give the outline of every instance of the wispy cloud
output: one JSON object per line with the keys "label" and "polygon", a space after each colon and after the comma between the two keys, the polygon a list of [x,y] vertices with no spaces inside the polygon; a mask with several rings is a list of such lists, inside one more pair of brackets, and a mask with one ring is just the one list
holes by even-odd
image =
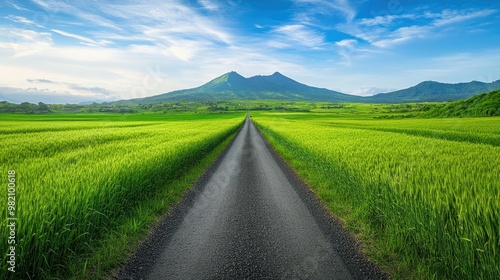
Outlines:
{"label": "wispy cloud", "polygon": [[95,95],[96,97],[109,96],[114,96],[117,94],[114,92],[101,87],[91,87],[83,86],[79,84],[64,82],[59,82],[47,79],[27,79],[28,82],[35,84],[52,84],[61,85],[78,92],[80,93],[84,92],[85,93],[89,93]]}
{"label": "wispy cloud", "polygon": [[349,94],[360,96],[372,96],[379,93],[384,93],[391,92],[396,90],[398,89],[392,88],[387,88],[373,87],[369,87],[365,86],[367,87],[362,87],[353,91],[349,92]]}
{"label": "wispy cloud", "polygon": [[4,100],[9,102],[18,103],[25,102],[36,103],[40,102],[49,103],[76,103],[96,101],[110,101],[117,100],[114,98],[101,97],[93,96],[89,96],[77,94],[73,94],[69,92],[65,91],[55,91],[48,89],[42,88],[42,89],[34,87],[28,88],[6,87],[0,87],[0,100]]}
{"label": "wispy cloud", "polygon": [[[497,10],[489,9],[481,10],[446,10],[439,12],[426,12],[418,14],[407,14],[378,16],[371,18],[363,18],[356,20],[351,23],[345,23],[337,25],[337,29],[350,35],[363,40],[374,46],[382,48],[389,48],[402,43],[417,39],[424,38],[435,35],[440,28],[453,26],[463,22],[486,17],[498,12]],[[461,24],[459,28],[464,28]]]}
{"label": "wispy cloud", "polygon": [[84,23],[89,27],[95,27],[108,28],[117,31],[123,31],[123,29],[118,25],[101,13],[101,9],[107,7],[112,8],[112,4],[103,3],[99,5],[99,9],[96,9],[94,5],[89,5],[85,2],[74,2],[68,3],[63,1],[47,0],[31,0],[42,9],[46,11],[45,17],[46,17],[51,21],[55,20],[61,14],[71,15],[71,17],[78,19]]}
{"label": "wispy cloud", "polygon": [[363,57],[369,55],[380,53],[380,51],[368,48],[360,45],[359,41],[355,39],[345,39],[334,43],[341,58],[340,64],[344,66],[351,66],[354,59]]}
{"label": "wispy cloud", "polygon": [[289,21],[272,29],[270,36],[279,35],[270,38],[267,43],[274,48],[289,48],[306,47],[312,50],[321,50],[327,45],[326,34],[332,28],[332,24],[326,24],[320,19],[326,17],[331,19],[338,18],[344,22],[351,22],[355,17],[357,12],[348,0],[292,0],[294,7],[294,12]]}
{"label": "wispy cloud", "polygon": [[[177,1],[173,1],[166,3],[162,1],[152,1],[156,3],[127,2],[121,5],[102,3],[98,12],[92,7],[80,3],[70,5],[64,2],[48,0],[33,0],[36,5],[49,12],[52,17],[50,21],[53,25],[55,19],[60,19],[57,15],[63,13],[79,19],[79,23],[84,23],[88,29],[86,35],[67,31],[63,28],[52,28],[51,31],[60,35],[78,40],[82,44],[93,47],[97,46],[102,47],[109,46],[116,42],[120,46],[129,46],[136,49],[137,44],[153,45],[163,49],[161,53],[173,55],[182,60],[187,61],[203,50],[205,46],[212,44],[220,44],[229,45],[233,44],[233,38],[220,24],[216,24],[212,19],[202,15],[194,8]],[[215,1],[199,1],[207,8],[216,9]],[[123,22],[127,29],[123,29],[117,22]],[[11,20],[26,20],[19,18],[10,17]],[[62,22],[65,26],[74,24]]]}
{"label": "wispy cloud", "polygon": [[351,65],[351,58],[353,54],[356,50],[357,40],[351,39],[345,39],[335,43],[336,45],[339,49],[339,54],[343,59],[343,64],[348,66]]}
{"label": "wispy cloud", "polygon": [[233,44],[233,37],[223,25],[215,23],[213,19],[201,14],[195,9],[175,1],[167,3],[159,1],[154,6],[149,3],[136,3],[128,5],[111,5],[102,7],[101,12],[127,23],[128,30],[121,32],[114,32],[109,29],[105,31],[99,31],[95,32],[96,38],[103,40],[114,40],[119,41],[123,44],[139,44],[144,43],[165,49],[162,53],[173,55],[182,60],[187,61],[196,55],[208,45],[218,46],[217,45],[229,46]]}
{"label": "wispy cloud", "polygon": [[51,29],[51,31],[56,33],[67,37],[76,39],[80,41],[84,44],[90,46],[106,46],[112,43],[108,40],[101,40],[97,41],[83,36],[67,32],[60,30],[55,29]]}
{"label": "wispy cloud", "polygon": [[16,3],[11,2],[13,1],[6,1],[6,4],[14,8],[19,11],[29,11],[29,10],[16,4]]}
{"label": "wispy cloud", "polygon": [[287,25],[278,27],[274,31],[282,37],[282,41],[292,41],[294,45],[300,44],[309,48],[319,48],[325,43],[325,38],[323,34],[319,32],[305,26],[303,25],[295,24],[293,25]]}
{"label": "wispy cloud", "polygon": [[88,87],[74,84],[70,84],[69,87],[71,89],[78,91],[89,92],[95,94],[107,96],[113,96],[117,94],[114,92],[101,87]]}
{"label": "wispy cloud", "polygon": [[345,18],[347,22],[352,21],[356,16],[357,12],[351,3],[347,0],[292,0],[296,5],[303,6],[303,13],[312,13],[327,14],[331,14],[335,12],[342,14]]}
{"label": "wispy cloud", "polygon": [[198,0],[199,4],[204,8],[207,10],[212,11],[218,11],[220,8],[218,4],[211,0]]}
{"label": "wispy cloud", "polygon": [[32,30],[8,27],[4,27],[0,26],[0,48],[9,49],[13,50],[16,57],[20,57],[29,55],[40,51],[48,48],[53,45],[53,41],[50,33],[46,32],[37,32]]}
{"label": "wispy cloud", "polygon": [[369,27],[378,26],[385,26],[389,25],[393,23],[397,20],[406,19],[414,19],[418,18],[418,15],[412,14],[405,14],[401,15],[393,15],[377,16],[373,18],[362,18],[357,21],[358,24],[362,26],[371,26]]}
{"label": "wispy cloud", "polygon": [[45,79],[27,79],[28,82],[33,83],[44,83],[53,84],[57,84],[57,82],[51,80]]}
{"label": "wispy cloud", "polygon": [[339,41],[335,43],[336,45],[340,47],[351,48],[355,47],[357,41],[353,39],[345,39],[340,41]]}
{"label": "wispy cloud", "polygon": [[418,39],[420,38],[424,38],[431,34],[432,28],[431,26],[406,26],[397,29],[389,34],[386,34],[385,38],[380,38],[377,40],[370,42],[375,46],[382,48],[386,48],[412,40]]}
{"label": "wispy cloud", "polygon": [[446,10],[441,13],[437,14],[431,14],[433,13],[426,14],[430,17],[434,17],[437,19],[432,23],[436,26],[439,27],[447,25],[450,25],[478,18],[482,18],[493,14],[498,11],[491,9],[487,9],[483,10],[476,11],[472,10],[459,11],[455,10]]}
{"label": "wispy cloud", "polygon": [[23,24],[29,25],[33,25],[40,28],[44,28],[45,27],[41,25],[32,20],[30,20],[22,16],[13,15],[9,15],[3,18],[5,18],[11,20],[11,21]]}

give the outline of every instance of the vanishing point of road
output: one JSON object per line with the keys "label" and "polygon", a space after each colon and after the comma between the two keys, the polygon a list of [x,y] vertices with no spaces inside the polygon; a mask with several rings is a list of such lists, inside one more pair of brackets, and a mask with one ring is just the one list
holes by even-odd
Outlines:
{"label": "vanishing point of road", "polygon": [[272,149],[248,116],[242,128],[228,148],[197,182],[195,186],[175,208],[159,224],[119,273],[118,279],[328,279],[387,279],[385,275],[361,253],[354,240],[324,208],[315,196],[282,159]]}

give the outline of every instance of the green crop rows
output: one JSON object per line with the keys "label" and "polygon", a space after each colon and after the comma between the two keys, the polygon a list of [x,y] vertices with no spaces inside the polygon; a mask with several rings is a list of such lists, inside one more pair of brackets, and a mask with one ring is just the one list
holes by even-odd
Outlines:
{"label": "green crop rows", "polygon": [[[9,169],[16,171],[16,216],[17,220],[16,235],[16,277],[37,279],[50,278],[59,271],[66,271],[69,257],[92,252],[96,240],[120,227],[119,221],[144,200],[153,197],[172,179],[187,171],[195,163],[200,160],[239,128],[243,120],[243,113],[201,118],[197,120],[185,119],[162,121],[126,121],[108,122],[96,120],[80,121],[0,121],[0,155],[2,182],[6,182]],[[2,202],[1,221],[7,221],[7,187],[0,195]],[[2,240],[1,246],[3,267],[7,267],[8,244]],[[9,228],[3,225],[0,229],[0,236],[9,236]],[[2,269],[0,278],[5,279],[7,271]]]}
{"label": "green crop rows", "polygon": [[326,205],[362,240],[370,255],[389,269],[396,278],[441,279],[496,279],[500,272],[500,118],[465,119],[383,120],[346,120],[323,116],[317,118],[312,114],[276,114],[254,113],[253,119],[275,147],[309,183]]}

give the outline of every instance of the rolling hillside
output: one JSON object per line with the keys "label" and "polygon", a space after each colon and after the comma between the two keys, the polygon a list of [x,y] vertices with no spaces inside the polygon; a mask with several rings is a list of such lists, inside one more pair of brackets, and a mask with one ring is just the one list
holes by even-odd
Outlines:
{"label": "rolling hillside", "polygon": [[477,117],[496,116],[500,116],[500,90],[490,92],[476,95],[466,100],[461,100],[449,103],[448,104],[433,108],[433,109],[426,113],[426,116],[433,117]]}

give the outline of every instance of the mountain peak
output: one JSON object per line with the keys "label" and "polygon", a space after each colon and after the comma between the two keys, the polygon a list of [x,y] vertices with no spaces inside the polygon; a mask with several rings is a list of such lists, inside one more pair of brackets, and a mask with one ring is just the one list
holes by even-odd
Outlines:
{"label": "mountain peak", "polygon": [[240,82],[245,80],[247,79],[236,72],[234,71],[230,71],[232,72],[226,73],[227,77],[226,81],[230,83],[233,82]]}
{"label": "mountain peak", "polygon": [[285,84],[289,85],[293,84],[294,86],[300,83],[284,75],[279,72],[275,72],[275,73],[268,77],[274,81],[281,84]]}
{"label": "mountain peak", "polygon": [[221,78],[223,77],[227,79],[227,80],[236,78],[237,79],[245,79],[245,78],[235,71],[231,71],[219,77]]}
{"label": "mountain peak", "polygon": [[199,90],[204,91],[228,91],[237,89],[245,87],[246,78],[234,71],[230,71],[214,79],[198,88]]}
{"label": "mountain peak", "polygon": [[226,75],[231,76],[242,76],[240,74],[235,71],[231,71],[227,73],[226,74]]}

